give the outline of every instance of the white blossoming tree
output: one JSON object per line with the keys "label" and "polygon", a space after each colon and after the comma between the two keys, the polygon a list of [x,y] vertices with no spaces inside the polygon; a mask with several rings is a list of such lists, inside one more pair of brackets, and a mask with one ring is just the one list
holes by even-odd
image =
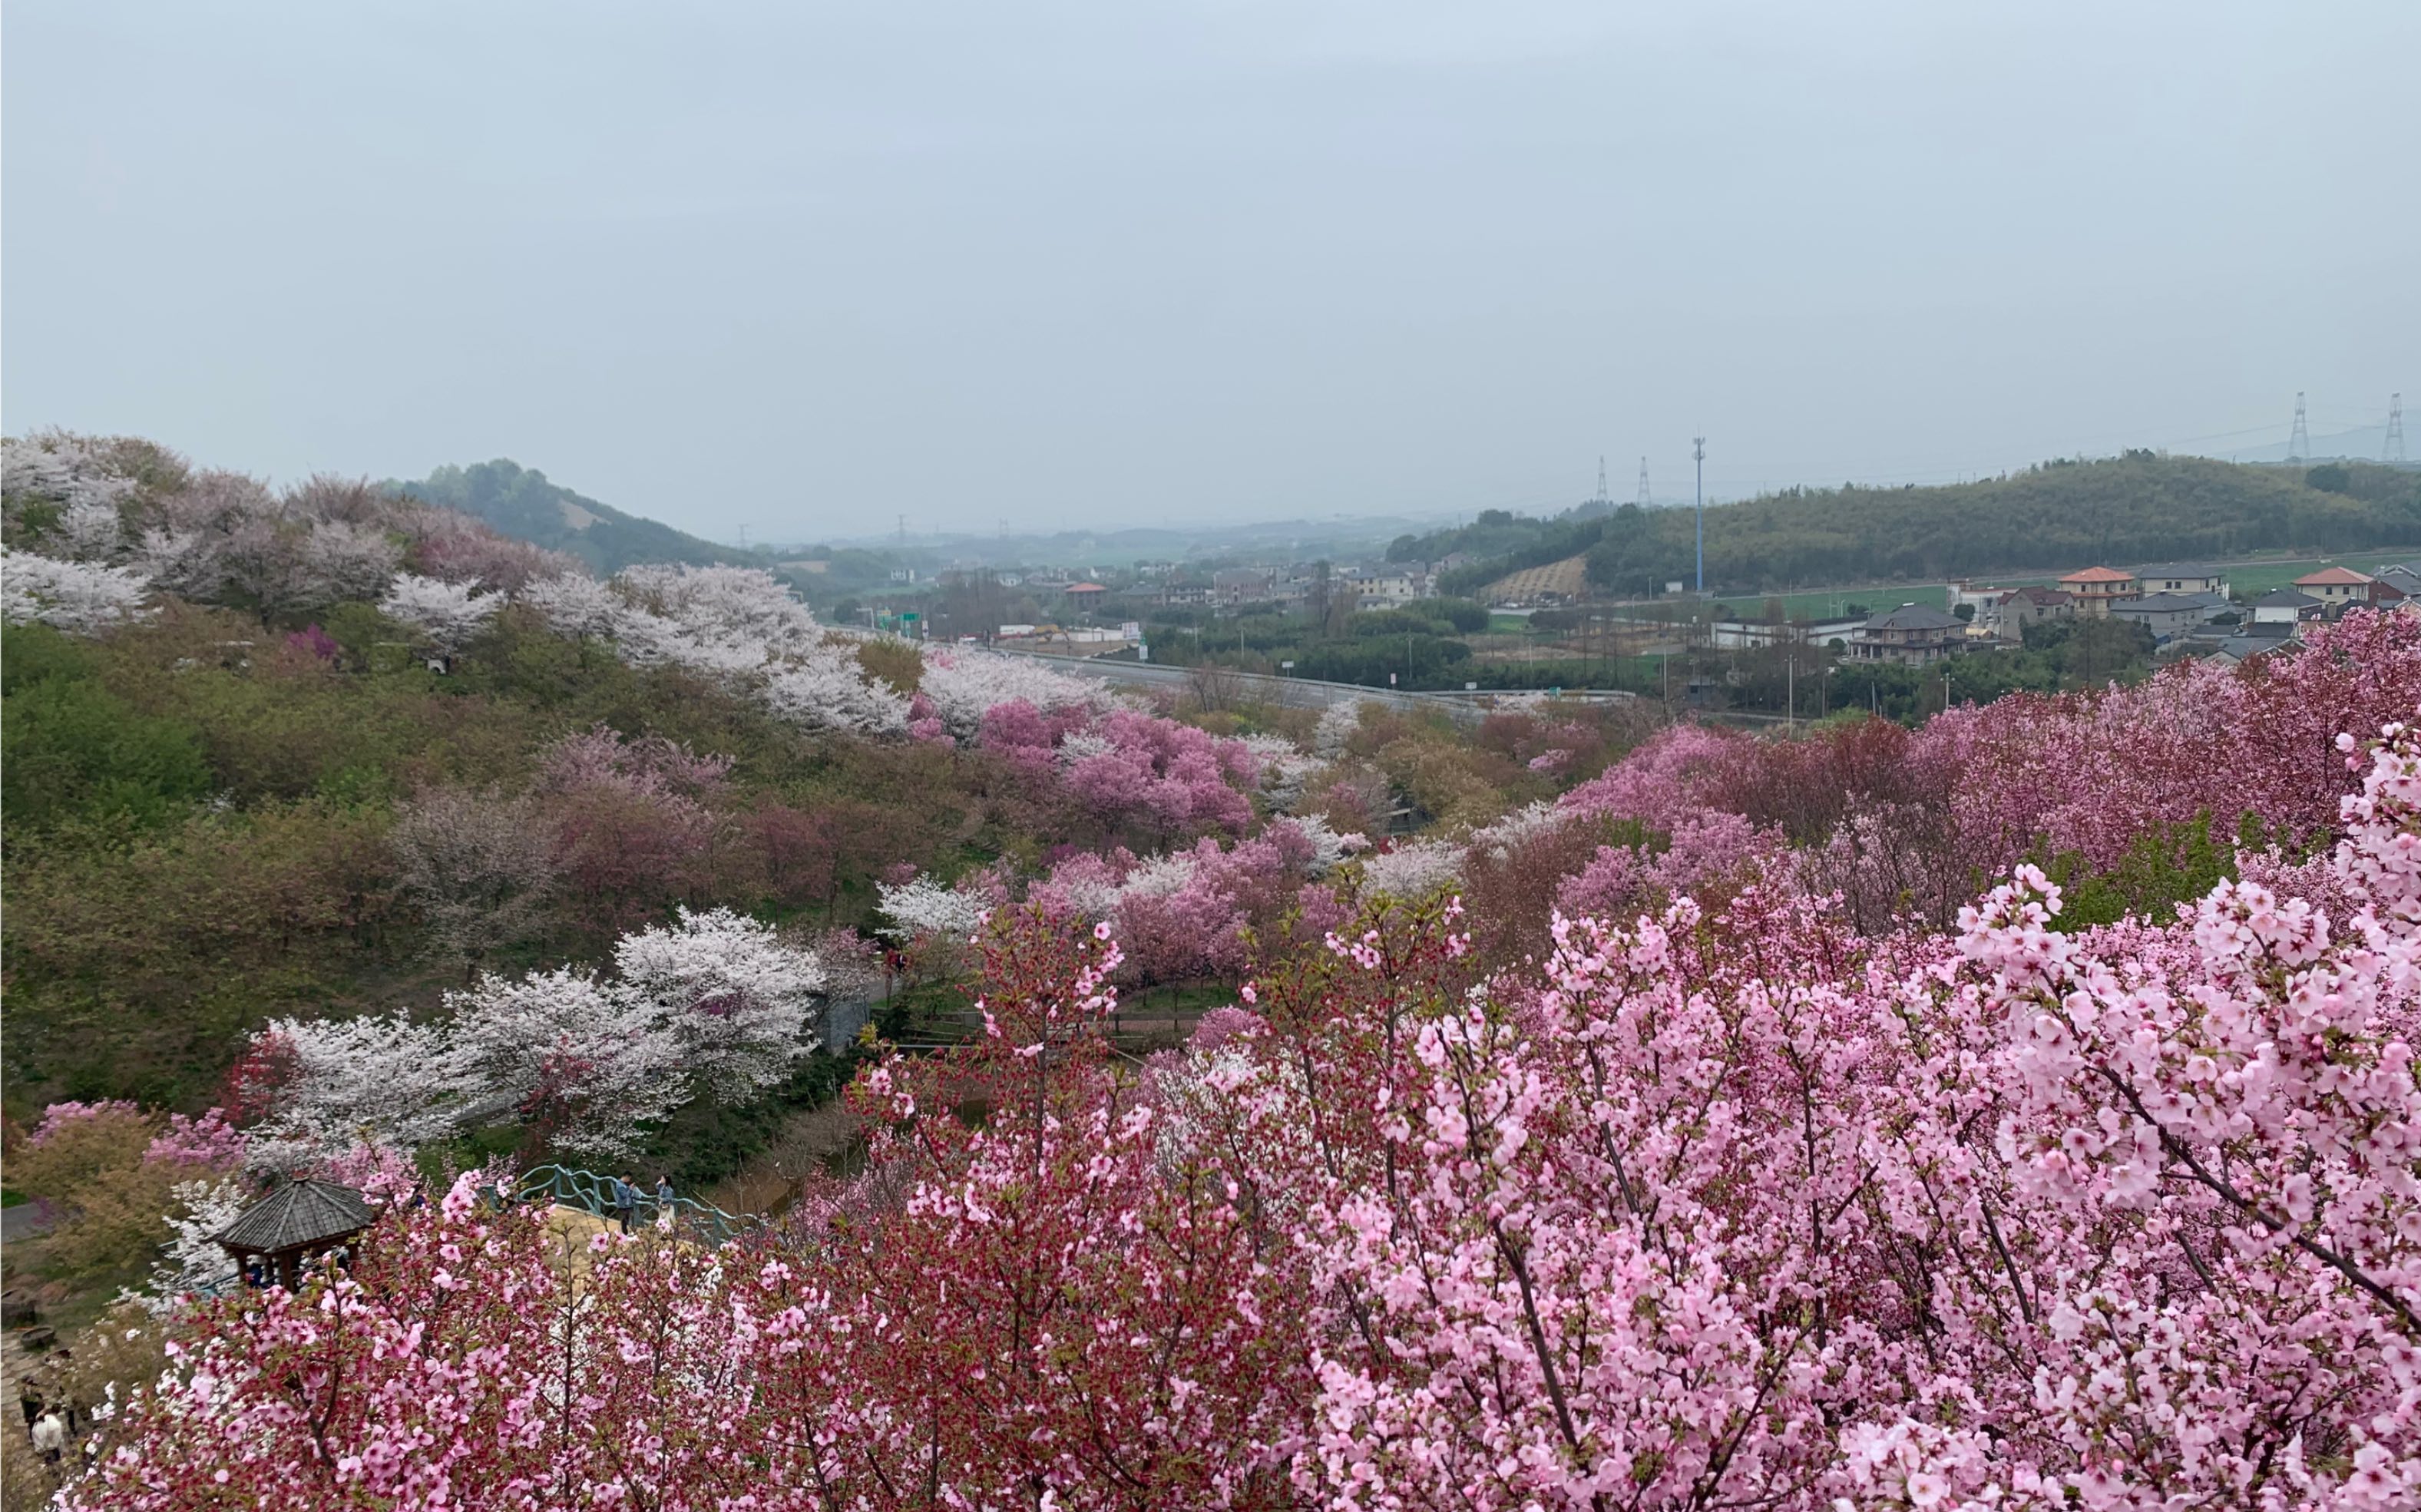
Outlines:
{"label": "white blossoming tree", "polygon": [[74,634],[93,636],[147,616],[150,586],[140,570],[92,562],[72,561],[0,549],[0,616],[11,623],[41,622]]}
{"label": "white blossoming tree", "polygon": [[233,1271],[232,1260],[214,1239],[248,1207],[249,1198],[241,1182],[220,1178],[178,1183],[171,1191],[176,1208],[163,1219],[170,1232],[144,1290],[123,1293],[123,1300],[135,1301],[155,1317],[178,1312],[192,1296],[224,1283]]}
{"label": "white blossoming tree", "polygon": [[812,954],[784,944],[769,926],[724,908],[702,912],[681,911],[674,927],[643,929],[617,942],[615,959],[619,990],[670,1029],[687,1074],[726,1101],[743,1100],[778,1083],[817,1043],[806,1025],[825,975]]}
{"label": "white blossoming tree", "polygon": [[263,1164],[291,1168],[341,1154],[361,1144],[408,1149],[446,1134],[483,1088],[453,1052],[444,1029],[394,1015],[338,1020],[274,1020],[254,1036],[246,1064],[237,1069],[256,1083],[262,1121],[253,1135]]}
{"label": "white blossoming tree", "polygon": [[803,647],[817,636],[817,628],[807,607],[784,585],[764,569],[726,566],[652,565],[627,568],[616,581],[628,596],[702,642],[744,642],[773,652]]}
{"label": "white blossoming tree", "polygon": [[518,601],[534,611],[558,634],[579,637],[615,637],[637,611],[609,585],[581,573],[568,571],[532,579],[515,595]]}
{"label": "white blossoming tree", "polygon": [[952,889],[930,876],[918,876],[904,883],[878,882],[878,912],[892,922],[878,932],[900,942],[929,934],[963,940],[974,933],[991,906],[983,897]]}
{"label": "white blossoming tree", "polygon": [[761,691],[765,703],[779,717],[807,728],[874,734],[896,733],[907,727],[909,704],[887,685],[866,677],[852,651],[845,647],[820,646],[768,674]]}
{"label": "white blossoming tree", "polygon": [[234,1080],[263,1120],[254,1133],[266,1163],[292,1166],[341,1153],[360,1143],[407,1149],[461,1129],[524,1119],[567,1150],[613,1158],[634,1154],[643,1130],[705,1092],[732,1102],[746,1100],[778,1083],[818,1045],[809,1022],[825,975],[814,952],[788,944],[764,924],[719,908],[627,935],[617,943],[611,975],[574,966],[513,978],[492,974],[445,998],[450,1019],[422,1025],[398,1017],[273,1022],[257,1036]]}
{"label": "white blossoming tree", "polygon": [[513,1115],[535,1119],[557,1145],[577,1153],[616,1158],[634,1153],[639,1126],[663,1118],[688,1099],[679,1039],[652,1004],[581,969],[565,968],[515,980],[487,974],[473,990],[449,994],[454,1052],[479,1089],[465,1116],[489,1121]]}
{"label": "white blossoming tree", "polygon": [[1109,692],[1100,683],[1064,674],[1028,659],[960,647],[928,655],[919,687],[952,734],[963,740],[975,734],[986,710],[1020,699],[1044,709],[1070,706],[1097,709],[1109,704]]}
{"label": "white blossoming tree", "polygon": [[451,583],[407,572],[397,576],[379,603],[381,613],[415,630],[442,653],[450,655],[459,649],[503,607],[506,600],[502,594],[479,591],[475,585]]}
{"label": "white blossoming tree", "polygon": [[47,503],[56,507],[62,519],[82,509],[106,508],[114,523],[120,506],[137,488],[102,447],[86,438],[54,430],[0,441],[0,499],[5,499],[13,516],[30,503]]}
{"label": "white blossoming tree", "polygon": [[1364,893],[1413,900],[1460,880],[1465,852],[1461,846],[1446,841],[1414,841],[1387,852],[1368,856],[1361,862],[1361,881]]}

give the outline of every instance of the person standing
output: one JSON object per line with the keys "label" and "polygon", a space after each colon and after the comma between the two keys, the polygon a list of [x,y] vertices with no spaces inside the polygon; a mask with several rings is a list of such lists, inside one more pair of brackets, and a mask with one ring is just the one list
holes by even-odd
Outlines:
{"label": "person standing", "polygon": [[636,1190],[626,1177],[617,1175],[613,1178],[614,1199],[623,1233],[627,1236],[633,1232],[635,1214]]}
{"label": "person standing", "polygon": [[59,1465],[66,1443],[66,1425],[55,1409],[44,1412],[35,1423],[31,1430],[33,1446],[45,1464],[55,1467]]}
{"label": "person standing", "polygon": [[660,1173],[655,1193],[659,1218],[671,1217],[675,1200],[675,1191],[667,1173]]}

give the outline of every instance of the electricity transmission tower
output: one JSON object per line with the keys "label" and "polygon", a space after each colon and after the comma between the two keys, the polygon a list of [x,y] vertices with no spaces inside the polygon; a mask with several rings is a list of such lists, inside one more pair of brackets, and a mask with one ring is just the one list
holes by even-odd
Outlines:
{"label": "electricity transmission tower", "polygon": [[2296,399],[2288,460],[2293,462],[2303,461],[2311,450],[2307,429],[2304,394],[2299,391]]}
{"label": "electricity transmission tower", "polygon": [[1696,465],[1696,589],[1699,597],[1703,599],[1705,592],[1704,569],[1704,512],[1703,470],[1705,437],[1701,435],[1694,438],[1694,460]]}
{"label": "electricity transmission tower", "polygon": [[1643,456],[1640,460],[1637,505],[1643,511],[1650,507],[1651,503],[1648,464],[1647,459]]}
{"label": "electricity transmission tower", "polygon": [[2407,460],[2400,394],[2391,394],[2382,456],[2382,461],[2401,463]]}
{"label": "electricity transmission tower", "polygon": [[1601,509],[1609,506],[1608,481],[1604,456],[1601,455],[1598,472],[1597,488],[1593,503]]}

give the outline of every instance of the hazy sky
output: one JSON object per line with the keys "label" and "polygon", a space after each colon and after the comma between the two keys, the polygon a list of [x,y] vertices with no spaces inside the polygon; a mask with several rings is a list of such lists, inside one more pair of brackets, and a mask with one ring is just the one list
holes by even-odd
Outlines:
{"label": "hazy sky", "polygon": [[682,4],[211,4],[8,0],[5,14],[4,422],[149,434],[209,462],[289,478],[320,469],[388,476],[507,455],[603,500],[711,535],[801,538],[911,527],[1180,522],[1571,504],[1592,491],[1601,452],[1625,498],[1646,453],[1660,496],[1687,495],[1689,436],[1705,429],[1712,492],[1802,481],[1932,479],[2139,443],[2216,450],[2282,441],[2296,390],[2309,391],[2315,434],[2379,422],[2391,388],[2421,402],[2421,4],[2043,3],[1534,4],[1522,0],[1161,0]]}

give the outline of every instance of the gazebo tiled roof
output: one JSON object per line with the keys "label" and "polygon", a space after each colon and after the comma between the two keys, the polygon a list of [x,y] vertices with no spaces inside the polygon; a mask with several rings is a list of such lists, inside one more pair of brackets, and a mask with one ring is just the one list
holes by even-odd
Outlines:
{"label": "gazebo tiled roof", "polygon": [[286,1184],[243,1211],[228,1227],[215,1236],[215,1241],[231,1252],[267,1255],[340,1240],[368,1226],[375,1216],[362,1193],[351,1188],[315,1179],[296,1179]]}

